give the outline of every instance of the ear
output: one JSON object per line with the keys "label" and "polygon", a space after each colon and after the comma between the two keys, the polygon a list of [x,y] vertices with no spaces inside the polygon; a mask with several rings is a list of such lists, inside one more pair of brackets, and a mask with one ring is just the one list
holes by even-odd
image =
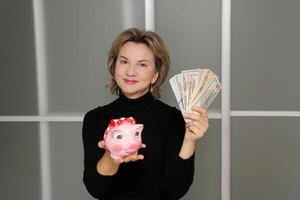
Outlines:
{"label": "ear", "polygon": [[135,127],[136,130],[140,132],[142,132],[144,125],[142,124],[136,124]]}
{"label": "ear", "polygon": [[157,72],[156,72],[151,82],[151,84],[153,84],[157,81],[159,73]]}

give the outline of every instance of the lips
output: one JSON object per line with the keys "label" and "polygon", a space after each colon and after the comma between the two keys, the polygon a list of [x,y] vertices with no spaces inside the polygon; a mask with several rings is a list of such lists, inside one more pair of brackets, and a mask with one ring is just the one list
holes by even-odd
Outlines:
{"label": "lips", "polygon": [[138,82],[138,81],[126,79],[124,79],[125,83],[130,84],[134,84]]}

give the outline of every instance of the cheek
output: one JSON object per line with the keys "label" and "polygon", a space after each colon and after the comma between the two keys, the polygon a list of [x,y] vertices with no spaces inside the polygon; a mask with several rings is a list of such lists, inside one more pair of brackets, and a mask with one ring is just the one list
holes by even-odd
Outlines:
{"label": "cheek", "polygon": [[125,71],[124,73],[124,69],[120,69],[117,65],[115,69],[115,73],[114,77],[118,85],[120,85],[121,81],[122,81],[122,77],[124,77]]}
{"label": "cheek", "polygon": [[120,66],[117,64],[116,63],[115,70],[115,77],[118,77],[125,73],[125,66]]}
{"label": "cheek", "polygon": [[121,151],[122,151],[123,147],[122,145],[118,144],[114,144],[112,147],[113,152],[117,153]]}
{"label": "cheek", "polygon": [[153,78],[154,80],[156,76],[156,73],[154,69],[148,69],[150,70],[143,71],[141,74],[142,77],[143,75],[143,79],[146,80],[148,81],[146,82],[152,82]]}
{"label": "cheek", "polygon": [[128,147],[132,150],[134,150],[134,151],[139,149],[140,145],[140,143],[134,143],[132,144]]}
{"label": "cheek", "polygon": [[141,141],[141,134],[139,137],[135,137],[134,140],[135,142],[140,143]]}

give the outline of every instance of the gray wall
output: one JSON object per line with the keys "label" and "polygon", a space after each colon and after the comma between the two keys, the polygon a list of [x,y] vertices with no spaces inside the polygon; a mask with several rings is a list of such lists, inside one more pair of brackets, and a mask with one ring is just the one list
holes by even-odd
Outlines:
{"label": "gray wall", "polygon": [[[220,76],[221,74],[221,2],[218,0],[205,0],[201,1],[195,0],[188,1],[176,0],[166,0],[162,1],[156,1],[156,32],[162,36],[166,42],[170,51],[172,60],[171,69],[168,79],[182,70],[203,67],[208,67]],[[210,128],[208,133],[199,143],[197,147],[196,163],[196,172],[193,185],[188,193],[183,199],[188,200],[205,199],[220,200],[221,193],[221,179],[220,181],[221,173],[221,120],[215,119],[210,121]],[[169,84],[167,83],[162,86],[163,92],[162,99],[172,105],[177,104]],[[215,111],[220,112],[221,105],[220,100],[221,95],[219,95],[210,106],[210,111]]]}
{"label": "gray wall", "polygon": [[278,0],[234,0],[232,3],[232,49],[231,66],[232,72],[231,76],[232,102],[232,110],[299,110],[300,102],[299,87],[299,80],[300,68],[299,64],[300,30],[299,22],[300,18],[300,2],[295,0],[282,1]]}
{"label": "gray wall", "polygon": [[[270,111],[274,110],[299,111],[300,103],[299,82],[300,68],[299,60],[300,52],[300,42],[299,38],[300,32],[300,1],[292,0],[285,1],[273,0],[232,0],[232,33],[231,66],[231,106],[233,110],[262,110]],[[248,200],[252,199],[261,200],[300,199],[300,160],[297,154],[300,150],[299,129],[300,117],[233,117],[231,123],[231,200]]]}
{"label": "gray wall", "polygon": [[[37,93],[35,64],[33,11],[31,1],[3,0],[0,3],[0,104],[0,115],[37,115]],[[14,200],[17,199],[40,199],[41,193],[40,181],[39,144],[38,123],[10,122],[0,122],[0,199]]]}
{"label": "gray wall", "polygon": [[30,115],[37,114],[37,96],[36,75],[34,43],[34,33],[33,14],[33,10],[31,1],[5,0],[0,1],[0,23],[1,27],[0,36],[0,86],[1,98],[0,111],[1,115]]}
{"label": "gray wall", "polygon": [[[66,115],[82,114],[98,105],[106,104],[115,98],[103,87],[109,80],[106,68],[106,55],[112,41],[120,31],[131,26],[144,28],[144,1],[136,0],[94,1],[44,0],[44,11],[46,35],[47,90],[49,114]],[[300,42],[299,38],[300,2],[295,0],[282,1],[260,0],[232,0],[231,105],[233,110],[299,110],[300,95],[298,91],[300,68],[298,60]],[[276,117],[232,117],[231,126],[231,200],[265,200],[300,199],[300,177],[299,172],[300,162],[296,154],[300,149],[300,144],[298,126],[300,118]],[[156,30],[165,40],[172,56],[172,67],[168,78],[184,69],[209,66],[221,78],[221,1],[213,0],[196,1],[165,0],[156,2],[155,12],[156,22]],[[0,95],[0,115],[38,115],[38,105],[34,40],[33,6],[31,1],[1,0],[0,5]],[[0,199],[41,199],[41,185],[39,147],[39,122],[0,122],[0,151],[1,155],[0,174]],[[86,191],[82,183],[83,154],[81,140],[81,122],[50,122],[49,126],[50,140],[51,183],[53,200],[67,199],[92,199]],[[183,199],[190,200],[202,199],[211,200],[221,200],[221,119],[211,119],[208,134],[198,143],[196,159],[196,172],[193,185],[188,193]],[[167,81],[162,88],[162,100],[171,105],[178,106]],[[221,106],[220,94],[208,110],[220,112]]]}

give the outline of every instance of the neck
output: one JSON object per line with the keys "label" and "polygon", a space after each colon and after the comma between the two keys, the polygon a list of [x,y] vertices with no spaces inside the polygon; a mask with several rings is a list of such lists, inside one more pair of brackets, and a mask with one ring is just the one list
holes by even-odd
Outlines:
{"label": "neck", "polygon": [[125,95],[120,91],[119,93],[119,97],[117,101],[119,105],[122,110],[132,111],[137,110],[142,110],[149,105],[154,101],[154,99],[150,91],[147,92],[143,95],[137,98],[131,99],[133,98],[130,98]]}

